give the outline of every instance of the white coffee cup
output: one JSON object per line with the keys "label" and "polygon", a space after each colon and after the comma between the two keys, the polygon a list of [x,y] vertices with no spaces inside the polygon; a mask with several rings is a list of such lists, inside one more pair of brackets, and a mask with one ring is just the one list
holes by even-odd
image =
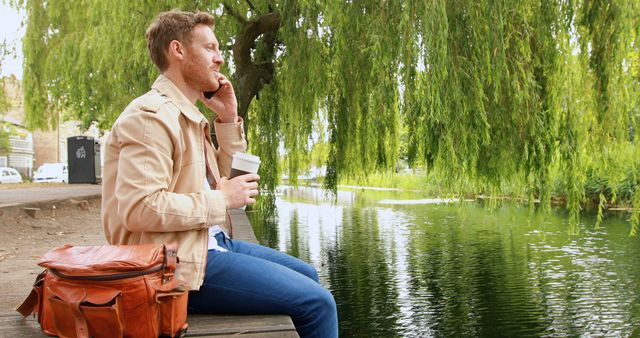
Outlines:
{"label": "white coffee cup", "polygon": [[230,179],[238,176],[250,173],[257,173],[261,162],[259,157],[250,154],[244,153],[236,152],[233,156],[230,175]]}

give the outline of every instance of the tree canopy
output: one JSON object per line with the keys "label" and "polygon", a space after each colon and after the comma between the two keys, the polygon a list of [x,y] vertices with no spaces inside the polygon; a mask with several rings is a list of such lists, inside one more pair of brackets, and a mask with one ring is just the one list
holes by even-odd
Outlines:
{"label": "tree canopy", "polygon": [[[24,88],[28,121],[32,127],[45,127],[56,122],[56,109],[87,124],[94,122],[107,129],[131,99],[145,92],[158,74],[150,61],[144,42],[144,30],[158,12],[174,8],[208,11],[217,15],[216,33],[222,45],[238,96],[240,113],[248,123],[252,151],[263,158],[263,183],[272,189],[276,183],[280,143],[284,144],[289,175],[292,179],[310,159],[310,145],[324,141],[318,135],[326,134],[328,146],[326,186],[334,189],[341,177],[394,169],[401,158],[442,173],[448,183],[472,181],[481,189],[496,189],[515,180],[528,185],[532,195],[547,205],[553,188],[564,191],[575,216],[584,200],[588,177],[604,177],[616,183],[629,181],[636,188],[640,179],[640,152],[636,134],[640,124],[640,3],[634,0],[509,0],[493,1],[355,0],[333,1],[299,0],[153,1],[149,2],[82,0],[13,0],[13,4],[27,9],[27,31],[23,42],[25,59]],[[594,187],[602,203],[616,199],[616,192]],[[626,191],[635,206],[640,206],[640,188]],[[638,211],[633,216],[637,225]]]}

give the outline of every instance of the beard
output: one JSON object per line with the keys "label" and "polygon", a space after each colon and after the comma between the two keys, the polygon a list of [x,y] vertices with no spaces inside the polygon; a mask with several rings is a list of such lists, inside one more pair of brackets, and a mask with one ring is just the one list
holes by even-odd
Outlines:
{"label": "beard", "polygon": [[184,65],[182,69],[182,75],[185,82],[188,86],[199,92],[212,91],[216,91],[220,85],[214,74],[213,70],[210,70],[207,66],[195,61],[193,57],[189,57]]}

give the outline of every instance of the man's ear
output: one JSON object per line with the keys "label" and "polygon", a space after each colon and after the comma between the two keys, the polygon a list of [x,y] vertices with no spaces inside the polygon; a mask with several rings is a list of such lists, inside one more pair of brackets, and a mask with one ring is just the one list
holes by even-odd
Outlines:
{"label": "man's ear", "polygon": [[184,58],[184,47],[180,41],[176,40],[172,40],[169,45],[168,51],[167,52],[168,56],[179,60],[183,60]]}

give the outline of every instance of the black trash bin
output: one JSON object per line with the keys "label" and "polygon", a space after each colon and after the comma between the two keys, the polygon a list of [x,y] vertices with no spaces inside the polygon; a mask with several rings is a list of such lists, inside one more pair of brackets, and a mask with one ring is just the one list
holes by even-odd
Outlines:
{"label": "black trash bin", "polygon": [[101,182],[100,146],[99,142],[92,137],[88,136],[76,136],[67,138],[68,160],[68,175],[70,184],[77,183],[89,183],[96,184]]}

